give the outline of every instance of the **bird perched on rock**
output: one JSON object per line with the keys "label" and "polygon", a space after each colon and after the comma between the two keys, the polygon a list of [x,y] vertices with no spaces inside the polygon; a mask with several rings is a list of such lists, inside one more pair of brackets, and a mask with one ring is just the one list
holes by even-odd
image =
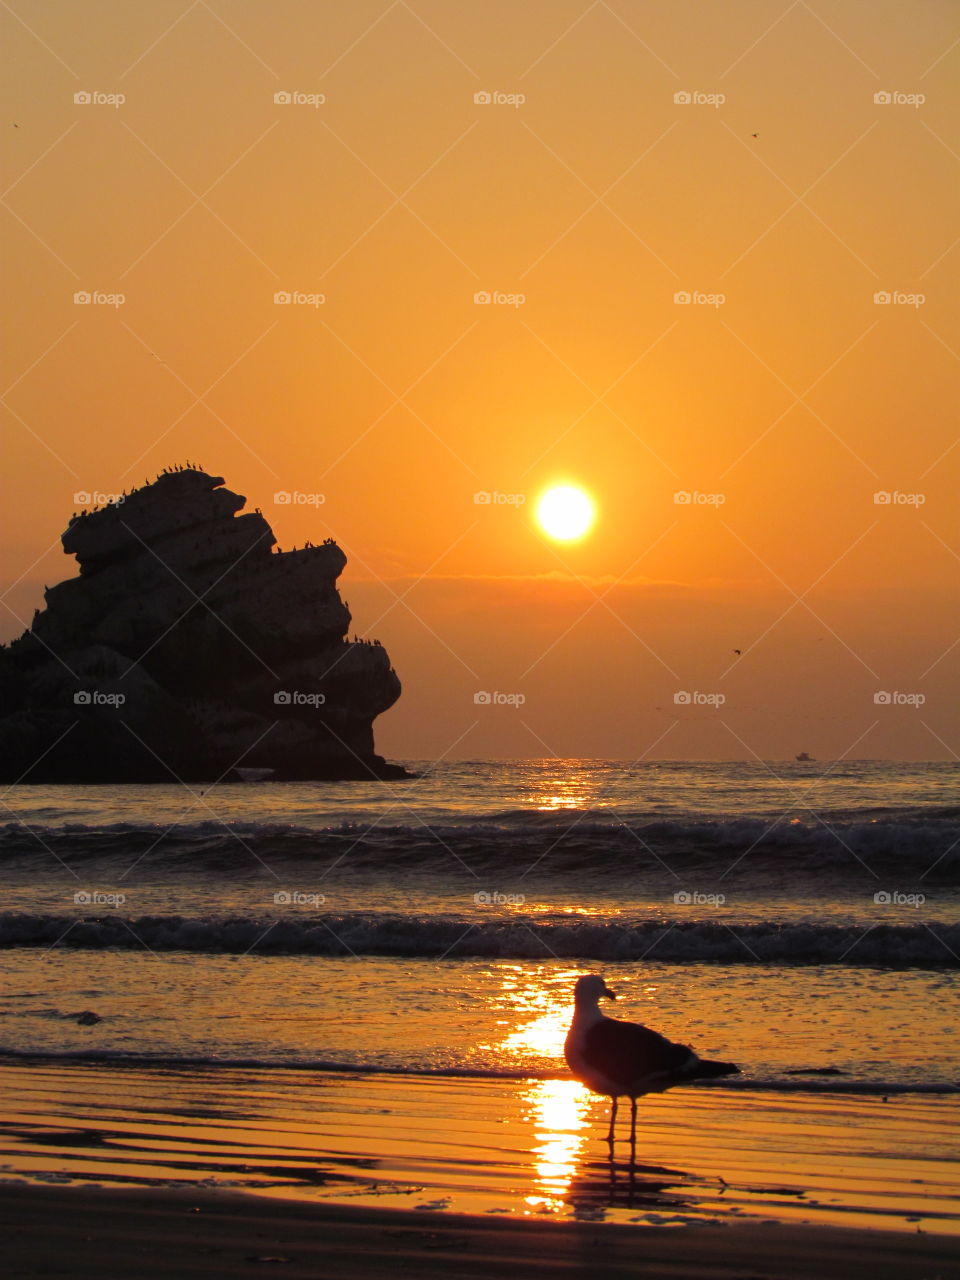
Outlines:
{"label": "bird perched on rock", "polygon": [[636,1134],[637,1097],[651,1092],[661,1092],[671,1087],[701,1079],[739,1074],[739,1068],[731,1063],[703,1060],[688,1046],[675,1043],[643,1025],[606,1017],[597,1006],[600,997],[617,998],[599,974],[579,977],[574,988],[574,1014],[564,1047],[565,1058],[573,1075],[594,1092],[610,1098],[612,1103],[607,1142],[613,1147],[619,1096],[625,1096],[631,1099],[631,1148],[635,1148]]}

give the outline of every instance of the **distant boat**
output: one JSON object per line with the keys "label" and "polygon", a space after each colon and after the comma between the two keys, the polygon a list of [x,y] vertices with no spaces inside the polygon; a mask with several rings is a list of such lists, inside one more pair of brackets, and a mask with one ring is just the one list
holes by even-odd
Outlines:
{"label": "distant boat", "polygon": [[806,752],[798,753],[795,758],[797,762],[806,762],[813,761],[816,759]]}
{"label": "distant boat", "polygon": [[242,782],[259,782],[269,780],[274,774],[275,770],[271,768],[252,768],[238,767],[233,770]]}

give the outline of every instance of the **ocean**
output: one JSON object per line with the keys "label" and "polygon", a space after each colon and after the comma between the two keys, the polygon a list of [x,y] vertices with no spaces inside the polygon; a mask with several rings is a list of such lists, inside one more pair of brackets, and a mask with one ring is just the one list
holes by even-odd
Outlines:
{"label": "ocean", "polygon": [[8,821],[0,830],[1,1055],[8,1061],[80,1061],[564,1080],[562,1048],[575,976],[601,970],[620,998],[609,1012],[646,1023],[704,1054],[738,1061],[743,1075],[706,1086],[727,1091],[953,1093],[960,1079],[955,1060],[960,1002],[960,764],[868,761],[721,763],[523,760],[496,762],[403,762],[418,776],[407,782],[240,783],[188,790],[181,786],[14,787],[4,797]]}

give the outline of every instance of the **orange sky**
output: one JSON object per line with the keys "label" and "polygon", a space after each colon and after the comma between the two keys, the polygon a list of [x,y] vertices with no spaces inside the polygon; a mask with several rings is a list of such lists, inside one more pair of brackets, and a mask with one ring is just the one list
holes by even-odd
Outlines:
{"label": "orange sky", "polygon": [[[400,703],[378,722],[377,747],[390,757],[569,755],[733,758],[842,755],[950,759],[958,749],[958,441],[959,10],[954,3],[509,3],[117,2],[15,0],[0,16],[8,58],[0,126],[6,177],[5,492],[3,637],[19,633],[49,585],[73,572],[58,543],[78,490],[114,492],[187,457],[218,473],[269,517],[283,547],[334,535],[351,560],[340,584],[359,631],[383,640],[406,687]],[[584,485],[599,509],[594,534],[573,547],[550,543],[532,525],[534,497],[557,479]],[[523,707],[474,705],[477,690],[523,693]],[[324,494],[324,505],[275,506],[276,490]],[[876,706],[877,690],[924,694],[923,705]],[[677,691],[724,693],[722,707],[676,704]],[[78,291],[125,295],[122,306],[73,304]],[[475,505],[474,492],[524,495],[525,505]],[[325,296],[322,305],[275,305],[278,290]],[[723,504],[676,504],[677,491],[724,495]],[[522,305],[473,303],[480,290],[525,297]],[[275,93],[325,96],[322,105],[274,103]],[[722,304],[674,302],[681,293],[724,296]],[[878,506],[876,490],[924,498]],[[477,104],[480,91],[526,99]],[[84,91],[126,100],[74,103]]]}

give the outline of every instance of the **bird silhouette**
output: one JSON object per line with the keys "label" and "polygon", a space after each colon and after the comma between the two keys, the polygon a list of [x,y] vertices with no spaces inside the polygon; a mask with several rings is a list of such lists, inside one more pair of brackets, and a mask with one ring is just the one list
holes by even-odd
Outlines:
{"label": "bird silhouette", "polygon": [[608,1018],[599,1011],[599,997],[617,998],[600,975],[592,974],[578,978],[574,991],[574,1014],[564,1047],[565,1058],[572,1074],[594,1092],[609,1097],[612,1105],[607,1139],[612,1152],[619,1096],[629,1097],[631,1102],[631,1150],[635,1149],[636,1137],[637,1098],[649,1092],[662,1092],[671,1087],[698,1079],[740,1074],[735,1064],[701,1059],[689,1046],[678,1044],[640,1024]]}

